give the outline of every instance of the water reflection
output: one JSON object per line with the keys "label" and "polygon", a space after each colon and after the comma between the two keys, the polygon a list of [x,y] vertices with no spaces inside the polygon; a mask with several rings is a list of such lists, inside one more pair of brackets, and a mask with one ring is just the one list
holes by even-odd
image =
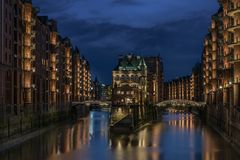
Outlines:
{"label": "water reflection", "polygon": [[82,119],[75,124],[66,124],[56,128],[52,129],[46,133],[27,142],[13,148],[0,154],[0,159],[7,160],[30,160],[32,159],[37,160],[50,159],[48,160],[65,159],[77,159],[86,160],[91,159],[102,160],[106,159],[121,160],[131,159],[132,160],[166,160],[170,159],[197,160],[222,160],[239,159],[239,155],[217,134],[203,124],[191,114],[177,113],[168,113],[164,115],[162,122],[151,124],[144,128],[130,135],[125,135],[109,133],[108,124],[109,126],[109,114],[106,112],[91,112],[89,117]]}

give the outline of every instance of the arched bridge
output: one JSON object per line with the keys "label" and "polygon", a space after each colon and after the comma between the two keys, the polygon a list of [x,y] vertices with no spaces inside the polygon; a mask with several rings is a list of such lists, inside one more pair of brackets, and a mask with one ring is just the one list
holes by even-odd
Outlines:
{"label": "arched bridge", "polygon": [[156,105],[158,107],[168,108],[169,107],[179,107],[177,106],[186,107],[190,107],[188,106],[195,107],[203,107],[205,106],[205,102],[197,102],[189,100],[175,99],[173,100],[168,100],[161,102]]}
{"label": "arched bridge", "polygon": [[102,107],[111,106],[111,101],[107,101],[93,100],[88,100],[90,101],[77,102],[73,102],[73,104],[83,105],[88,106],[101,106]]}
{"label": "arched bridge", "polygon": [[80,112],[86,112],[81,110],[88,110],[86,111],[93,110],[100,110],[110,112],[111,110],[111,103],[112,105],[111,101],[106,101],[92,100],[88,100],[90,101],[76,102],[72,102],[72,108]]}
{"label": "arched bridge", "polygon": [[174,112],[178,111],[183,112],[190,112],[199,115],[204,115],[206,110],[206,106],[205,102],[197,102],[189,100],[175,99],[173,100],[169,100],[161,102],[156,105],[160,110],[167,110],[171,112],[173,111]]}

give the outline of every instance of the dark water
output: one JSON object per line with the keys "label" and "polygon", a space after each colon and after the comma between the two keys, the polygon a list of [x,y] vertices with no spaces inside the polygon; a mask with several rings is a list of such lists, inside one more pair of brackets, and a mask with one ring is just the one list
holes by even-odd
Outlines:
{"label": "dark water", "polygon": [[109,133],[108,126],[108,122],[109,114],[105,112],[91,112],[90,116],[81,120],[75,124],[66,124],[61,127],[53,129],[40,136],[26,142],[2,153],[0,153],[0,159],[9,160],[42,160],[46,159],[53,160],[92,160],[103,160],[107,159],[118,160],[184,160],[239,160],[240,156],[217,134],[209,128],[204,125],[196,118],[190,114],[179,114],[173,113],[165,114],[162,121],[145,127],[133,134],[127,135],[114,135]]}

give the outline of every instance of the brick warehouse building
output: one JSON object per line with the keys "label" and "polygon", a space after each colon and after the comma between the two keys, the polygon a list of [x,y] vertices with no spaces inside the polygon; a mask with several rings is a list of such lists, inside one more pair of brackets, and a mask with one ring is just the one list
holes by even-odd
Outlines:
{"label": "brick warehouse building", "polygon": [[155,104],[160,102],[163,101],[164,97],[164,81],[163,66],[163,62],[161,57],[160,56],[157,56],[153,57],[144,57],[147,67],[147,79],[148,83],[147,88],[148,96],[148,100],[151,104]]}
{"label": "brick warehouse building", "polygon": [[218,12],[212,16],[211,26],[209,29],[209,33],[206,35],[204,43],[203,62],[204,86],[204,97],[208,107],[208,121],[218,129],[224,132],[224,134],[230,138],[233,143],[240,145],[240,139],[239,137],[240,131],[238,126],[240,121],[240,76],[240,14],[240,4],[239,0],[219,0],[220,8]]}
{"label": "brick warehouse building", "polygon": [[171,100],[178,99],[191,100],[191,94],[190,96],[191,90],[191,76],[187,76],[179,78],[178,78],[168,82],[165,82],[164,87],[165,96],[165,100]]}
{"label": "brick warehouse building", "polygon": [[192,71],[191,75],[177,78],[175,79],[164,83],[164,99],[167,100],[181,99],[182,100],[189,100],[197,102],[202,102],[204,101],[203,96],[203,81],[202,64],[200,63],[196,63],[192,70]]}
{"label": "brick warehouse building", "polygon": [[[52,116],[64,115],[69,111],[72,100],[74,100],[73,91],[75,83],[79,83],[82,87],[82,97],[78,100],[84,100],[91,99],[90,91],[91,77],[89,62],[79,54],[80,64],[80,70],[75,71],[72,63],[76,61],[75,56],[75,52],[72,46],[70,39],[61,37],[58,32],[56,21],[48,18],[47,16],[38,16],[39,9],[32,6],[31,0],[1,0],[0,11],[0,97],[0,122],[1,128],[7,124],[17,126],[10,130],[10,135],[20,129],[18,127],[21,122],[21,129],[26,130],[32,127],[36,121],[40,121],[40,116],[42,121],[51,121]],[[79,73],[79,82],[74,79]],[[6,131],[2,131],[0,136],[4,136]],[[31,121],[33,124],[27,123]]]}

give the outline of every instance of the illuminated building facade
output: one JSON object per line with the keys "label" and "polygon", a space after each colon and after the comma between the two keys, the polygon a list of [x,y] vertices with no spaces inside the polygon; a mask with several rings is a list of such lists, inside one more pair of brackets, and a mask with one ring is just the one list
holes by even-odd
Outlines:
{"label": "illuminated building facade", "polygon": [[191,87],[190,91],[191,91],[190,95],[190,99],[193,101],[198,102],[202,102],[204,101],[203,96],[203,78],[202,65],[201,63],[197,63],[197,65],[196,63],[192,70],[191,81]]}
{"label": "illuminated building facade", "polygon": [[184,99],[182,100],[191,100],[191,94],[190,96],[191,90],[191,76],[186,76],[184,77],[183,77],[167,82],[164,83],[164,86],[165,100]]}
{"label": "illuminated building facade", "polygon": [[101,83],[96,77],[94,81],[92,81],[91,90],[91,99],[94,100],[107,101],[111,101],[112,93],[112,85],[106,85],[102,83]]}
{"label": "illuminated building facade", "polygon": [[50,95],[50,110],[54,112],[55,112],[57,108],[57,92],[59,91],[57,87],[57,82],[59,78],[57,74],[58,70],[57,65],[58,60],[57,57],[57,48],[58,42],[57,29],[57,25],[55,21],[54,20],[50,20],[48,23],[50,30],[50,65],[50,71],[49,69],[50,75],[50,79],[49,77],[50,85],[50,91],[49,89]]}
{"label": "illuminated building facade", "polygon": [[34,51],[36,46],[35,43],[35,30],[37,9],[32,7],[31,1],[17,0],[13,0],[11,1],[1,1],[0,26],[1,26],[0,33],[0,40],[1,44],[0,49],[1,50],[0,55],[0,108],[1,120],[5,121],[6,117],[17,117],[20,112],[24,111],[33,112],[32,102],[33,104],[33,98],[34,84],[32,84],[32,75],[35,70],[33,64],[35,60],[35,55]]}
{"label": "illuminated building facade", "polygon": [[23,89],[23,96],[24,108],[25,112],[29,113],[33,113],[34,111],[34,102],[35,98],[34,93],[35,95],[36,86],[34,77],[36,69],[34,64],[36,63],[36,36],[35,31],[37,15],[37,9],[34,8],[30,2],[23,2],[22,14],[23,18],[22,20],[23,22],[23,40],[22,67],[22,75],[23,85],[22,83]]}
{"label": "illuminated building facade", "polygon": [[91,77],[90,66],[89,62],[84,58],[86,57],[83,57],[80,59],[82,68],[81,69],[81,79],[80,83],[81,89],[81,101],[91,100]]}
{"label": "illuminated building facade", "polygon": [[103,83],[102,88],[101,100],[106,101],[111,101],[112,97],[112,85],[104,85]]}
{"label": "illuminated building facade", "polygon": [[145,57],[144,59],[146,63],[147,67],[147,79],[148,83],[147,87],[148,99],[149,103],[154,104],[158,103],[162,101],[163,101],[164,83],[163,66],[162,58],[160,56],[157,56],[153,57]]}
{"label": "illuminated building facade", "polygon": [[228,103],[229,107],[236,111],[240,106],[240,14],[239,16],[240,10],[240,3],[238,0],[234,0],[226,1],[223,0],[219,2],[222,5],[223,9],[223,27],[224,31],[223,38],[224,46],[223,44],[224,63],[224,67],[226,70],[227,74],[224,75],[223,84],[224,91],[223,98],[224,103]]}
{"label": "illuminated building facade", "polygon": [[240,144],[239,141],[240,139],[235,135],[239,135],[240,131],[236,126],[238,126],[240,113],[239,114],[240,102],[240,13],[240,4],[239,0],[219,0],[220,5],[220,9],[216,14],[212,16],[212,24],[208,34],[205,38],[204,47],[203,59],[204,87],[204,98],[207,103],[208,107],[208,115],[209,121],[215,125],[218,128],[224,131],[236,144]]}
{"label": "illuminated building facade", "polygon": [[81,57],[78,48],[76,48],[73,54],[73,69],[72,67],[73,72],[72,77],[73,77],[72,81],[73,87],[73,101],[83,101],[90,100],[92,99],[91,90],[91,75],[89,62],[83,57]]}
{"label": "illuminated building facade", "polygon": [[13,29],[14,29],[13,20],[14,15],[14,11],[12,7],[11,1],[1,1],[0,4],[0,16],[1,14],[0,21],[0,44],[1,42],[0,49],[0,104],[1,110],[0,108],[1,119],[8,114],[12,114],[13,102],[13,50],[13,38],[12,38],[14,34]]}
{"label": "illuminated building facade", "polygon": [[57,53],[57,69],[58,67],[57,74],[57,100],[59,109],[58,110],[62,111],[66,111],[68,110],[72,100],[71,95],[72,97],[72,46],[71,42],[69,38],[65,38],[63,39],[60,37],[58,37],[59,40],[58,44],[59,42]]}
{"label": "illuminated building facade", "polygon": [[210,30],[209,28],[210,32],[205,38],[204,45],[203,62],[203,66],[204,88],[204,98],[207,103],[211,106],[217,104],[222,105],[223,101],[223,87],[224,79],[230,76],[231,69],[230,71],[227,65],[224,68],[224,61],[225,61],[223,49],[223,26],[222,28],[223,22],[223,13],[221,9],[220,8],[219,12],[212,16],[212,24]]}
{"label": "illuminated building facade", "polygon": [[34,48],[34,51],[32,47],[32,54],[31,58],[32,66],[31,84],[32,88],[32,113],[44,113],[48,112],[49,106],[49,100],[48,102],[49,94],[49,83],[48,79],[49,75],[49,66],[50,62],[49,60],[50,56],[50,52],[48,51],[49,45],[48,40],[49,42],[49,37],[50,33],[49,28],[47,24],[48,20],[47,17],[37,17],[36,16],[35,21],[34,31],[32,31],[31,38],[34,44],[35,44]]}
{"label": "illuminated building facade", "polygon": [[164,85],[164,99],[167,100],[181,99],[182,100],[189,100],[197,102],[202,102],[204,101],[203,86],[203,75],[202,64],[200,63],[196,63],[192,70],[192,74],[189,76],[181,77],[168,82],[165,82]]}
{"label": "illuminated building facade", "polygon": [[[38,16],[39,9],[32,6],[31,0],[9,0],[11,1],[2,0],[0,3],[0,62],[0,120],[2,125],[8,121],[16,124],[23,120],[29,122],[41,116],[48,116],[47,120],[52,115],[56,115],[63,112],[67,114],[70,108],[73,99],[78,101],[83,100],[89,100],[91,96],[90,92],[91,76],[89,63],[85,58],[79,57],[80,67],[77,71],[73,65],[75,56],[70,39],[61,37],[58,32],[57,27],[57,22],[45,16]],[[79,81],[79,90],[76,88],[76,80]]]}
{"label": "illuminated building facade", "polygon": [[72,81],[73,85],[73,101],[80,101],[82,96],[81,91],[82,87],[81,86],[81,67],[82,69],[81,62],[80,53],[78,49],[79,48],[76,48],[73,54],[73,80],[72,78],[73,82]]}
{"label": "illuminated building facade", "polygon": [[95,80],[91,82],[91,94],[92,100],[101,100],[102,91],[103,85],[102,87],[103,84],[99,82],[99,81],[96,77]]}
{"label": "illuminated building facade", "polygon": [[138,56],[130,54],[127,54],[129,55],[119,57],[118,65],[117,66],[112,72],[113,92],[112,99],[113,105],[117,106],[138,105],[144,105],[144,102],[146,102],[147,94],[147,66],[143,57]]}

